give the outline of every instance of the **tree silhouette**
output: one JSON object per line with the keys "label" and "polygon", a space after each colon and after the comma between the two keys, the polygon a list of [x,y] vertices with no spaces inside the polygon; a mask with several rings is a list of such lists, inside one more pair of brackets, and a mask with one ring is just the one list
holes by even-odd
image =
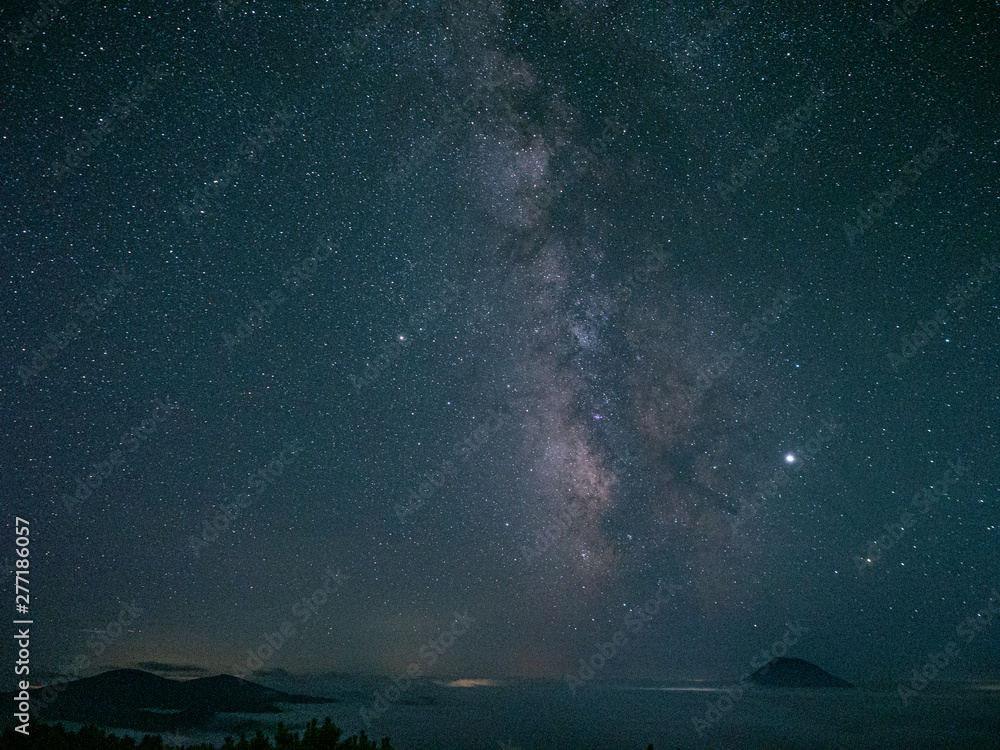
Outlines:
{"label": "tree silhouette", "polygon": [[[36,723],[31,724],[29,737],[17,732],[10,726],[0,737],[0,750],[182,750],[179,746],[166,745],[160,735],[145,735],[138,744],[133,738],[120,737],[93,725],[84,726],[77,732],[67,731],[61,723],[51,725]],[[298,732],[289,730],[282,722],[278,724],[273,742],[259,730],[250,741],[242,734],[238,740],[228,736],[219,748],[209,743],[188,747],[183,750],[393,750],[388,737],[384,738],[378,746],[363,733],[342,740],[342,730],[327,717],[321,726],[315,718],[309,721],[301,737]]]}

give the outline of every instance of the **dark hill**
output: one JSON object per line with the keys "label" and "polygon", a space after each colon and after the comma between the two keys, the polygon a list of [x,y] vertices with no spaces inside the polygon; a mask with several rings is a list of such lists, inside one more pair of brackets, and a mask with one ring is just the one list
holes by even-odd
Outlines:
{"label": "dark hill", "polygon": [[333,702],[323,699],[286,693],[229,675],[216,676],[196,679],[183,683],[186,693],[185,697],[200,703],[213,705],[215,711],[242,712],[251,712],[245,707],[254,703],[260,707],[257,712],[274,712],[274,702],[296,703],[308,703]]}
{"label": "dark hill", "polygon": [[816,665],[802,659],[795,658],[777,657],[744,679],[760,685],[779,687],[822,687],[853,688],[854,685],[831,674]]}
{"label": "dark hill", "polygon": [[[51,705],[42,707],[38,691],[33,691],[32,708],[39,709],[38,718],[47,721],[73,721],[153,732],[174,731],[201,726],[219,712],[262,713],[278,713],[282,710],[275,703],[320,703],[335,702],[328,699],[289,694],[234,677],[223,675],[186,681],[172,680],[139,670],[122,669],[70,682]],[[13,703],[7,696],[13,695],[5,692],[0,699]]]}

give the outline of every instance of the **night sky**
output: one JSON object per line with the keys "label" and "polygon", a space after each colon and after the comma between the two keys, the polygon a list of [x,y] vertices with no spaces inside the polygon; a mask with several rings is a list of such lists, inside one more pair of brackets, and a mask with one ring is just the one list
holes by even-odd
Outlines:
{"label": "night sky", "polygon": [[[450,678],[563,677],[625,626],[630,636],[600,678],[734,679],[796,623],[802,633],[788,651],[852,681],[904,679],[1000,590],[997,339],[1000,334],[998,3],[919,4],[787,3],[782,9],[730,2],[520,2],[222,3],[5,5],[0,98],[2,289],[0,445],[5,570],[13,569],[15,515],[30,521],[32,685],[61,674],[137,666],[175,677],[235,672],[287,620],[295,628],[260,668],[398,674],[452,632],[429,673]],[[1000,677],[1000,631],[982,618],[943,679]]]}

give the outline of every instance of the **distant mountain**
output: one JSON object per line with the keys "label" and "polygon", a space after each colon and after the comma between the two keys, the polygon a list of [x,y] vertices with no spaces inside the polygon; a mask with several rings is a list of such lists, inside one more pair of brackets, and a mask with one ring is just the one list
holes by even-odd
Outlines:
{"label": "distant mountain", "polygon": [[821,687],[854,688],[853,684],[832,675],[816,665],[802,659],[795,658],[777,657],[744,679],[759,685],[779,687]]}
{"label": "distant mountain", "polygon": [[[231,676],[223,675],[184,681],[167,679],[141,670],[121,669],[67,683],[64,690],[52,704],[41,709],[38,717],[46,721],[92,722],[105,726],[156,732],[174,731],[202,726],[218,712],[263,713],[281,713],[276,703],[329,703],[335,700],[286,693]],[[3,693],[0,699],[12,704],[12,693]]]}

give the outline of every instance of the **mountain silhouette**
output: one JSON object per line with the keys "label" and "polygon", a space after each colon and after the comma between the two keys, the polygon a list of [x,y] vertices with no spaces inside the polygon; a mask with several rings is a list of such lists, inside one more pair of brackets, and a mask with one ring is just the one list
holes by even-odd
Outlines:
{"label": "mountain silhouette", "polygon": [[[332,703],[334,700],[286,693],[231,676],[223,675],[183,681],[164,678],[141,670],[121,669],[69,682],[51,705],[41,708],[39,717],[46,721],[73,721],[153,732],[163,732],[200,727],[218,712],[263,713],[281,713],[277,703]],[[5,693],[0,699],[13,703],[7,696],[13,694]],[[36,697],[32,702],[33,708],[41,705]]]}
{"label": "mountain silhouette", "polygon": [[821,687],[854,688],[853,684],[832,675],[816,665],[802,659],[795,658],[777,657],[744,679],[759,685],[778,687]]}

